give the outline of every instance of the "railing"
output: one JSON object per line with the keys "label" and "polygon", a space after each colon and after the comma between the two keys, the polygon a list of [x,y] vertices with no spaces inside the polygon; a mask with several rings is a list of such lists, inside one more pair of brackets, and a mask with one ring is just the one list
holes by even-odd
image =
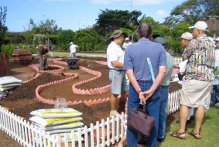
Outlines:
{"label": "railing", "polygon": [[[107,118],[107,120],[101,120],[101,122],[97,121],[95,125],[91,124],[89,128],[86,126],[81,129],[81,128],[76,131],[72,131],[68,134],[60,134],[52,135],[39,128],[38,128],[29,122],[7,110],[3,107],[0,106],[0,130],[4,131],[7,134],[23,146],[28,147],[69,147],[67,146],[90,147],[109,146],[119,141],[120,138],[126,134],[126,130],[123,126],[127,116],[123,113],[112,118]],[[168,100],[167,115],[176,112],[179,108],[180,90],[170,93],[169,92]]]}

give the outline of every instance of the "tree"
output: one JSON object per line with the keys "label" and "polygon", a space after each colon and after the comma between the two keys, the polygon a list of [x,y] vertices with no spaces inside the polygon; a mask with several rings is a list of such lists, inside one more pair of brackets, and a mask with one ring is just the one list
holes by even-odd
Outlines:
{"label": "tree", "polygon": [[45,39],[46,41],[45,35],[40,34],[36,34],[35,36],[34,34],[33,41],[33,45],[36,46],[40,44],[45,44]]}
{"label": "tree", "polygon": [[170,35],[170,28],[169,28],[166,26],[162,24],[157,21],[156,21],[151,17],[148,16],[147,18],[145,14],[141,19],[140,22],[140,23],[144,23],[144,22],[149,24],[152,28],[153,32],[153,35],[158,36],[156,35],[164,37]]}
{"label": "tree", "polygon": [[196,22],[200,20],[208,20],[210,16],[219,16],[219,4],[218,0],[187,0],[180,5],[176,6],[171,12],[170,16],[166,18],[165,23],[166,24],[172,27],[173,25],[173,24],[185,21],[190,22],[188,23],[193,24]]}
{"label": "tree", "polygon": [[56,24],[55,20],[49,19],[48,19],[44,21],[39,21],[41,22],[37,25],[38,24],[34,23],[33,19],[30,19],[29,26],[29,30],[33,32],[35,34],[53,35],[58,33],[59,30],[60,32],[60,30]]}
{"label": "tree", "polygon": [[95,31],[93,31],[95,30],[91,28],[87,28],[85,29],[79,30],[75,32],[74,39],[74,43],[76,43],[79,47],[78,49],[81,51],[88,51],[103,50],[105,47],[105,43],[101,36]]}
{"label": "tree", "polygon": [[108,9],[104,10],[100,10],[101,12],[98,16],[98,18],[96,23],[94,26],[95,29],[100,35],[108,37],[107,35],[117,29],[123,28],[132,29],[132,25],[134,25],[138,23],[138,18],[142,13],[139,11],[133,11],[129,12],[128,10],[111,10]]}
{"label": "tree", "polygon": [[69,43],[73,41],[74,41],[74,32],[71,30],[62,30],[64,31],[60,31],[58,34],[58,44],[60,48],[64,50],[68,50],[69,46]]}
{"label": "tree", "polygon": [[0,54],[2,50],[1,49],[2,44],[4,43],[5,35],[5,34],[7,31],[8,30],[6,24],[5,26],[6,21],[7,9],[7,7],[0,7]]}

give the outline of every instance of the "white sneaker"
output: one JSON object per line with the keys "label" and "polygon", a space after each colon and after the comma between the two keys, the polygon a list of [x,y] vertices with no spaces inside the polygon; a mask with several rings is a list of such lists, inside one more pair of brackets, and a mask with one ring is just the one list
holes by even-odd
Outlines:
{"label": "white sneaker", "polygon": [[110,113],[110,117],[116,116],[118,113],[116,110],[111,110]]}
{"label": "white sneaker", "polygon": [[219,107],[219,103],[216,103],[215,106]]}

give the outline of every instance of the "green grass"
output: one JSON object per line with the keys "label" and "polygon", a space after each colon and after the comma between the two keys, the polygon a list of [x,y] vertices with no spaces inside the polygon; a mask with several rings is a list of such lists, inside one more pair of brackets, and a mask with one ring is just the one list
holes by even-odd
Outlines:
{"label": "green grass", "polygon": [[[173,131],[178,129],[179,128],[179,124],[176,123],[176,120],[173,120],[170,125],[170,126],[167,127],[167,135],[165,141],[161,143],[159,143],[158,147],[219,147],[219,108],[214,106],[211,106],[209,111],[207,112],[206,112],[202,127],[201,132],[201,134],[202,138],[198,140],[191,136],[187,134],[185,135],[187,135],[185,140],[181,140],[177,138],[172,137],[169,135],[170,131]],[[187,131],[191,131],[194,126],[194,121],[191,121],[193,122],[189,125],[187,125]]]}
{"label": "green grass", "polygon": [[[86,52],[88,53],[83,52],[79,52],[78,54],[77,52],[77,57],[106,57],[106,53],[94,52]],[[49,53],[48,51],[48,56],[53,57],[58,57],[63,58],[70,57],[70,56],[69,52],[64,52],[54,51],[50,51]]]}
{"label": "green grass", "polygon": [[66,57],[69,57],[69,52],[61,52],[52,51],[48,52],[48,55],[52,57],[62,57],[60,58],[64,57],[62,58]]}

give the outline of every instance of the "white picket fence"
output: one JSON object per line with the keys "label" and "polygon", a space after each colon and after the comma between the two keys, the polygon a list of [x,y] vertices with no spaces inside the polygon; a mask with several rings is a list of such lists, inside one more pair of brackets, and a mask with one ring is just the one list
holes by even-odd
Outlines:
{"label": "white picket fence", "polygon": [[[20,117],[0,106],[0,130],[3,131],[20,144],[25,147],[70,147],[68,146],[75,147],[75,146],[82,147],[102,147],[109,146],[119,141],[120,138],[126,134],[126,130],[123,126],[127,116],[123,113],[113,118],[107,118],[107,120],[101,120],[101,122],[97,121],[95,125],[91,124],[89,128],[86,126],[82,128],[75,131],[71,131],[71,133],[67,134],[61,134],[52,135],[48,133],[43,130],[38,128],[32,124],[28,121]],[[179,108],[179,104],[180,90],[170,93],[169,92],[168,100],[167,115],[177,111]]]}

